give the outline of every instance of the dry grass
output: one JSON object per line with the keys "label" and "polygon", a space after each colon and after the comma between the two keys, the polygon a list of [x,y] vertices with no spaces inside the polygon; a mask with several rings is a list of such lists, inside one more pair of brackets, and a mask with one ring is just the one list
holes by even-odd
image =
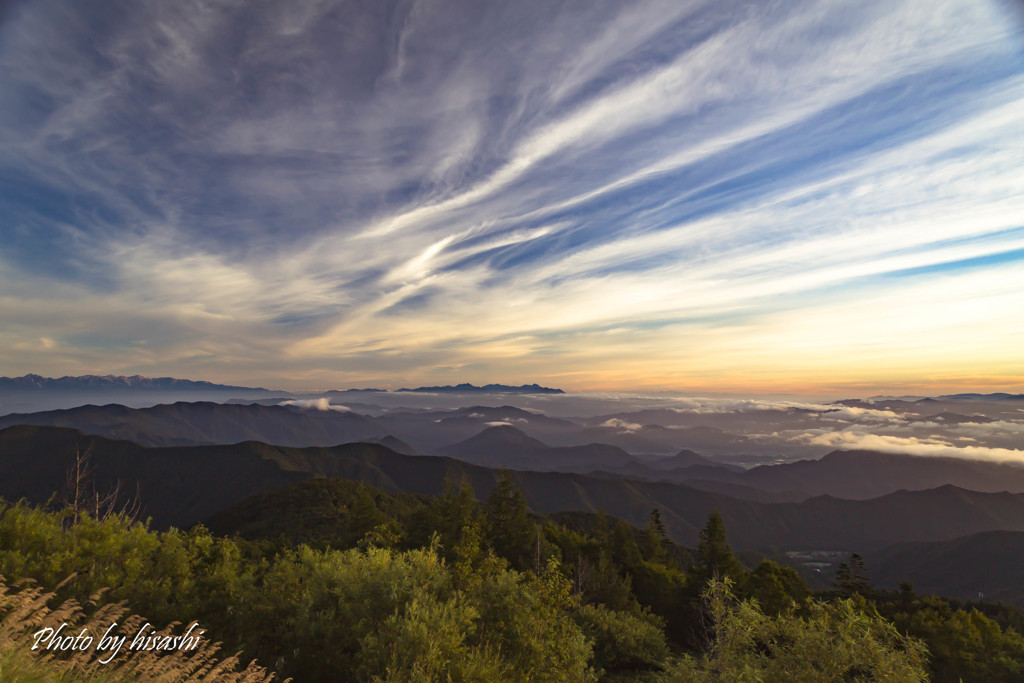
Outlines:
{"label": "dry grass", "polygon": [[[241,670],[238,655],[225,658],[219,657],[219,644],[203,638],[195,649],[166,652],[128,650],[132,638],[147,621],[142,617],[131,613],[124,603],[98,605],[102,593],[96,593],[84,607],[71,599],[55,608],[49,607],[55,593],[45,592],[27,580],[9,584],[0,576],[0,683],[54,683],[68,681],[88,681],[92,683],[144,680],[156,683],[181,683],[185,682],[270,683],[275,675],[254,663]],[[77,635],[86,627],[94,639],[89,649],[77,651],[45,651],[42,646],[33,652],[34,634],[47,627],[57,629],[64,623],[68,624],[61,634]],[[127,636],[127,642],[109,663],[103,665],[99,660],[106,660],[110,653],[105,651],[96,652],[102,634],[115,622],[117,635]],[[173,622],[159,635],[175,635],[188,630]]]}

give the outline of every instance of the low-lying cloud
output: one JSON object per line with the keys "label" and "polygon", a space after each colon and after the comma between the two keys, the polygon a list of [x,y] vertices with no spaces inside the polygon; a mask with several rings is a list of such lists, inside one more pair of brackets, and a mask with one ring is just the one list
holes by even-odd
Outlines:
{"label": "low-lying cloud", "polygon": [[639,430],[643,429],[643,425],[626,421],[619,418],[611,418],[598,425],[601,427],[619,430],[624,433],[633,433]]}
{"label": "low-lying cloud", "polygon": [[281,405],[288,405],[304,409],[324,411],[350,412],[350,408],[343,405],[331,404],[328,398],[323,397],[315,399],[291,400],[282,402]]}
{"label": "low-lying cloud", "polygon": [[930,457],[948,457],[1017,464],[1024,465],[1024,450],[978,446],[957,446],[938,437],[924,438],[876,434],[848,431],[834,431],[830,432],[806,432],[795,439],[808,444],[824,446],[844,450],[867,450]]}
{"label": "low-lying cloud", "polygon": [[504,420],[490,421],[486,422],[485,424],[492,427],[497,426],[515,426],[515,424],[528,424],[528,420],[524,418],[509,418]]}

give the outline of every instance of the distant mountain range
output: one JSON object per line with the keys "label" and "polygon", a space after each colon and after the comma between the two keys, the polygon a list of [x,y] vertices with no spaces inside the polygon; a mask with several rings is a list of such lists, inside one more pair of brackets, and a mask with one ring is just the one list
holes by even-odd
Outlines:
{"label": "distant mountain range", "polygon": [[391,433],[416,445],[420,452],[428,453],[471,437],[490,426],[510,425],[549,445],[580,445],[593,440],[572,440],[582,430],[581,425],[568,420],[556,418],[510,406],[493,407],[483,406],[474,406],[453,410],[414,412],[391,412],[377,417],[378,422],[386,427]]}
{"label": "distant mountain range", "polygon": [[449,393],[522,393],[545,394],[565,394],[562,389],[543,387],[537,384],[515,386],[500,384],[489,384],[482,386],[476,386],[466,383],[455,385],[435,386],[412,388],[401,388],[396,391],[403,392]]}
{"label": "distant mountain range", "polygon": [[862,451],[834,451],[817,460],[803,460],[791,463],[757,467],[739,472],[719,468],[702,472],[701,478],[744,485],[768,491],[798,491],[810,496],[829,495],[850,499],[872,498],[901,490],[925,490],[949,484],[972,490],[986,492],[1024,492],[1024,466],[1013,464],[943,457],[930,457]]}
{"label": "distant mountain range", "polygon": [[259,403],[180,402],[138,409],[113,404],[25,414],[13,414],[0,417],[0,428],[23,424],[72,428],[113,439],[126,439],[147,447],[236,443],[250,440],[290,447],[329,446],[355,442],[381,442],[400,453],[435,453],[486,466],[523,470],[580,472],[601,471],[651,479],[671,478],[676,467],[701,464],[714,468],[714,462],[690,451],[653,462],[642,462],[617,446],[596,443],[552,447],[524,433],[510,423],[556,434],[579,433],[581,439],[588,433],[579,425],[510,407],[496,408],[479,407],[442,413],[444,418],[435,417],[436,413],[401,413],[377,418],[341,410],[320,410],[288,405],[266,405]]}
{"label": "distant mountain range", "polygon": [[0,415],[72,408],[91,403],[96,404],[117,403],[134,407],[142,407],[184,399],[193,400],[223,401],[231,399],[246,399],[255,400],[271,396],[281,396],[281,392],[273,392],[263,388],[227,385],[167,377],[122,376],[106,375],[67,376],[55,378],[30,374],[20,377],[0,377]]}
{"label": "distant mountain range", "polygon": [[[330,446],[355,442],[382,442],[400,453],[441,455],[484,466],[520,470],[594,473],[601,476],[682,483],[707,491],[758,501],[797,501],[824,494],[852,500],[874,498],[899,491],[930,489],[949,484],[976,491],[1024,493],[1024,466],[955,458],[925,457],[862,451],[836,451],[819,459],[742,469],[720,463],[685,448],[676,448],[674,456],[636,456],[627,446],[645,443],[608,427],[592,427],[511,407],[471,407],[452,411],[400,412],[373,417],[346,410],[321,410],[293,405],[264,405],[257,403],[180,402],[138,409],[115,404],[0,416],[0,428],[22,424],[71,428],[113,439],[125,439],[148,447],[237,443],[249,440],[289,447]],[[682,443],[721,443],[727,439],[742,444],[743,440],[711,428],[664,429]]]}
{"label": "distant mountain range", "polygon": [[58,378],[50,378],[32,374],[19,377],[0,377],[0,391],[21,392],[53,391],[60,392],[90,392],[103,391],[126,392],[145,391],[149,392],[164,391],[191,391],[270,392],[266,389],[216,384],[205,381],[194,381],[168,377],[152,378],[137,375],[131,376],[97,375],[75,376],[65,376]]}
{"label": "distant mountain range", "polygon": [[113,404],[102,406],[88,405],[69,409],[26,414],[13,414],[0,417],[0,427],[19,424],[68,427],[114,439],[127,439],[144,446],[162,446],[235,443],[250,440],[289,446],[332,445],[360,441],[372,441],[388,436],[388,431],[371,418],[350,412],[310,410],[285,405],[225,404],[210,402],[179,402],[138,409]]}
{"label": "distant mountain range", "polygon": [[[513,426],[550,446],[584,446],[594,443],[603,443],[621,450],[643,452],[671,450],[676,453],[689,443],[704,445],[715,441],[730,442],[737,439],[717,431],[699,428],[691,430],[665,430],[665,440],[649,451],[648,436],[640,435],[636,440],[609,428],[594,428],[509,406],[497,407],[478,406],[451,411],[395,412],[373,417],[343,410],[320,410],[285,404],[267,405],[262,401],[247,403],[195,401],[160,405],[144,408],[129,408],[118,404],[81,406],[69,409],[0,415],[0,427],[18,424],[31,424],[69,427],[111,438],[129,439],[147,446],[224,443],[252,440],[291,446],[327,446],[356,441],[373,441],[390,435],[405,442],[414,452],[430,453],[468,439],[493,426]],[[506,464],[513,468],[529,466],[528,458],[522,461],[507,459]]]}
{"label": "distant mountain range", "polygon": [[562,447],[550,447],[509,425],[500,425],[490,427],[464,441],[435,450],[435,454],[489,467],[505,467],[524,470],[573,472],[590,472],[600,469],[614,469],[634,465],[646,470],[642,463],[622,449],[605,444],[592,444]]}
{"label": "distant mountain range", "polygon": [[984,394],[976,393],[966,393],[951,395],[944,395],[939,397],[940,399],[947,400],[986,401],[998,401],[1007,400],[1024,401],[1024,394],[1012,394],[1001,392]]}
{"label": "distant mountain range", "polygon": [[[268,392],[268,389],[217,384],[206,381],[196,381],[166,377],[152,378],[139,375],[127,376],[103,375],[65,376],[57,378],[44,377],[36,374],[27,374],[20,377],[0,377],[0,391],[96,391],[100,390],[129,391],[221,391]],[[564,394],[564,390],[532,384],[516,386],[501,384],[489,384],[480,386],[464,383],[459,385],[431,386],[398,389],[399,392],[460,393],[521,393]],[[387,392],[384,388],[359,388],[357,389],[333,390],[328,393],[373,392]]]}

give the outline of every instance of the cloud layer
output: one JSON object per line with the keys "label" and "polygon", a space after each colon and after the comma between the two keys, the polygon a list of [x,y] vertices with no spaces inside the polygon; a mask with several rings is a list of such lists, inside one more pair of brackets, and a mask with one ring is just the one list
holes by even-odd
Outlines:
{"label": "cloud layer", "polygon": [[1024,464],[1024,450],[982,446],[966,445],[957,446],[940,438],[903,437],[891,435],[868,434],[851,431],[839,431],[804,435],[806,443],[845,450],[865,450],[930,457],[947,457],[1019,464]]}
{"label": "cloud layer", "polygon": [[143,372],[280,386],[535,381],[572,388],[652,386],[747,390],[1012,385],[1024,378],[1019,349],[1024,338],[1024,303],[1024,144],[1024,68],[1019,27],[999,3],[958,1],[736,3],[672,2],[469,3],[379,2],[366,7],[329,1],[109,3],[103,13],[70,1],[44,0],[6,8],[0,30],[0,207],[5,247],[0,258],[0,373]]}

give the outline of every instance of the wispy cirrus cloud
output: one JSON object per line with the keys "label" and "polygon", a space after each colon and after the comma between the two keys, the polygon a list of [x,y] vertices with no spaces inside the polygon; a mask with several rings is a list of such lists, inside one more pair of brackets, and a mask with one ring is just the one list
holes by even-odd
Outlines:
{"label": "wispy cirrus cloud", "polygon": [[1018,350],[1024,323],[1004,315],[1024,304],[1019,262],[1024,254],[1022,161],[1024,74],[1018,29],[996,3],[734,3],[379,3],[366,9],[327,0],[286,3],[123,3],[104,12],[52,0],[15,6],[0,31],[0,174],[5,248],[0,264],[3,366],[10,375],[51,366],[55,372],[146,371],[279,385],[426,380],[540,380],[582,387],[652,385],[759,389],[833,381],[875,386],[1024,378]]}

